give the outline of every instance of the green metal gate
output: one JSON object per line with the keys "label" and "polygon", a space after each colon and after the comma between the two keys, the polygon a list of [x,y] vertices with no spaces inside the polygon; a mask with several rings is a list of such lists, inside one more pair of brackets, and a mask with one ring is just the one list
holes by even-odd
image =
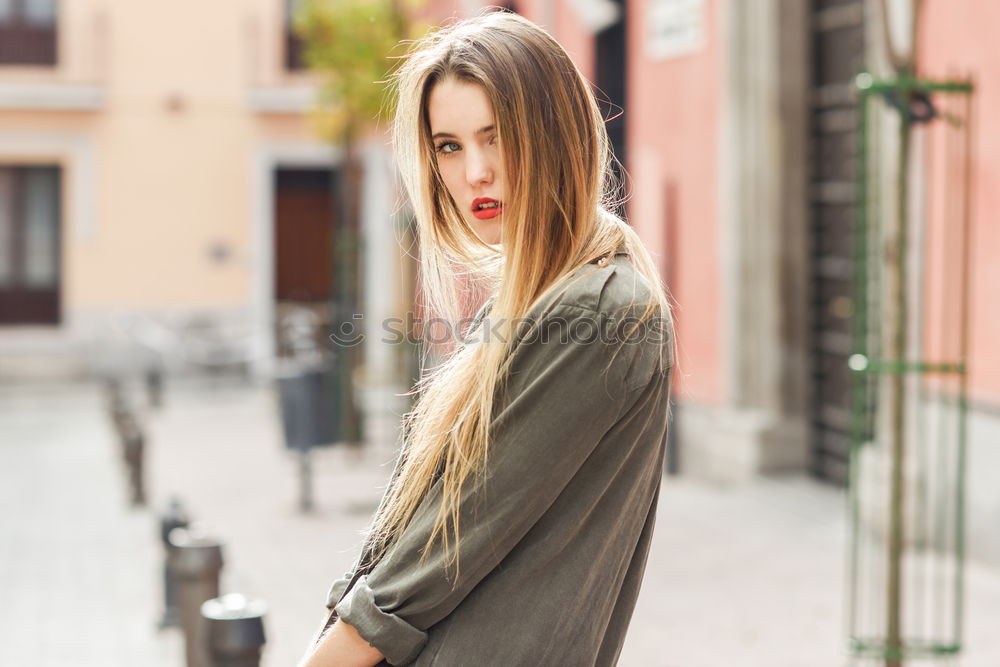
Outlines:
{"label": "green metal gate", "polygon": [[850,483],[851,525],[848,612],[851,652],[895,667],[910,659],[954,655],[961,649],[963,584],[966,409],[970,257],[970,186],[972,134],[972,84],[968,81],[933,82],[904,73],[892,80],[878,81],[865,72],[856,77],[861,95],[859,125],[858,221],[855,236],[855,280],[853,352],[849,360],[853,384]]}

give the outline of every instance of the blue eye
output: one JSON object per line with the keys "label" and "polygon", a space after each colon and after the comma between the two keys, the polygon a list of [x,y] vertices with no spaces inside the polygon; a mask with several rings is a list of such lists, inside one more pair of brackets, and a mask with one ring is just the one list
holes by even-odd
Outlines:
{"label": "blue eye", "polygon": [[446,141],[439,144],[436,148],[436,152],[445,154],[446,155],[455,152],[454,150],[443,151],[444,147],[449,146],[458,146],[455,142]]}

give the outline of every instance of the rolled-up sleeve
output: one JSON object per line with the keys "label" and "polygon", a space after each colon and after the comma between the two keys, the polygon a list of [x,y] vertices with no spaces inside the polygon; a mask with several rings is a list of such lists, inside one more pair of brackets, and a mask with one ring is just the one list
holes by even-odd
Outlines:
{"label": "rolled-up sleeve", "polygon": [[404,665],[416,659],[428,639],[427,630],[450,614],[479,582],[491,572],[545,514],[637,394],[633,388],[636,376],[650,377],[639,360],[651,358],[638,350],[649,343],[629,342],[614,356],[618,341],[599,335],[586,336],[587,327],[600,325],[598,312],[566,303],[546,313],[536,331],[514,347],[509,378],[497,398],[490,427],[490,445],[484,474],[470,476],[462,488],[460,510],[460,570],[457,581],[438,540],[423,562],[419,561],[435,520],[441,498],[441,481],[435,482],[415,512],[412,520],[383,558],[353,586],[335,606],[336,613],[394,665]]}
{"label": "rolled-up sleeve", "polygon": [[342,598],[353,576],[353,571],[347,573],[341,578],[334,582],[329,589],[327,594],[326,605],[329,609],[333,609],[338,601]]}

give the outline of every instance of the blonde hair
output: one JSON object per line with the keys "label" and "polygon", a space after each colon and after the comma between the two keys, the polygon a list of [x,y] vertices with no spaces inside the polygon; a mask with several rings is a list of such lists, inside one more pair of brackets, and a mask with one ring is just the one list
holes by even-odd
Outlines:
{"label": "blonde hair", "polygon": [[[500,335],[473,345],[459,346],[415,384],[419,394],[411,411],[404,418],[404,440],[395,475],[374,516],[367,538],[375,561],[390,548],[440,474],[441,502],[422,560],[440,535],[447,553],[449,520],[456,546],[460,538],[459,515],[463,485],[471,474],[485,470],[495,393],[507,376],[515,321],[523,320],[544,297],[554,298],[565,277],[599,257],[611,254],[623,243],[638,272],[647,279],[651,297],[638,321],[653,314],[670,319],[669,300],[654,263],[630,225],[608,211],[616,188],[606,127],[590,86],[566,52],[547,32],[523,17],[507,12],[488,12],[450,24],[418,40],[388,79],[397,101],[392,138],[402,178],[417,220],[422,295],[427,311],[455,323],[459,316],[461,278],[470,278],[494,293],[491,317]],[[507,182],[500,248],[482,242],[464,219],[437,172],[426,106],[432,86],[448,77],[481,85],[492,104]],[[456,582],[459,574],[458,551],[454,550]]]}

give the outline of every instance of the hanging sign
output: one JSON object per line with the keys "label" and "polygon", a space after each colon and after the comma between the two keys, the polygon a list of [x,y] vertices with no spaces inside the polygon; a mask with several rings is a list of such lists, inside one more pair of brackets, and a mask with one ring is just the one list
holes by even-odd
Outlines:
{"label": "hanging sign", "polygon": [[645,42],[647,55],[652,60],[663,60],[693,53],[700,51],[704,45],[704,0],[650,0],[647,4],[646,38]]}

